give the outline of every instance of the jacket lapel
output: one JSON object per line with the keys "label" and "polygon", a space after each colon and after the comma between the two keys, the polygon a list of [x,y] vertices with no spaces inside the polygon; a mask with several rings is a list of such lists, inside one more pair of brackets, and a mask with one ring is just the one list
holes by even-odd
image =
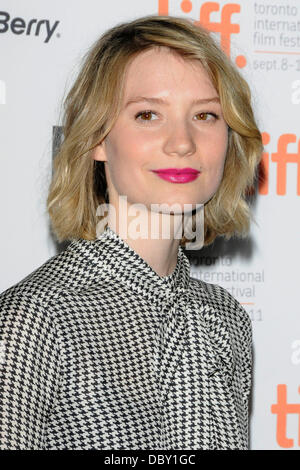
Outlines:
{"label": "jacket lapel", "polygon": [[235,382],[236,358],[233,349],[231,336],[227,326],[222,316],[225,314],[207,303],[201,305],[200,309],[200,313],[205,333],[202,341],[199,346],[203,356],[206,358],[206,363],[203,369],[203,387],[207,388],[210,428],[210,441],[213,448],[218,449],[237,449],[248,448],[243,439],[239,419],[240,417],[236,408],[236,404],[240,398],[235,395],[239,393],[239,384]]}
{"label": "jacket lapel", "polygon": [[188,295],[187,291],[183,290],[178,290],[176,297],[164,305],[162,312],[162,320],[160,323],[160,328],[158,338],[157,349],[160,353],[158,371],[159,381],[159,385],[161,401],[164,402],[171,385],[177,367],[182,357],[183,352],[186,347],[187,337],[187,317]]}

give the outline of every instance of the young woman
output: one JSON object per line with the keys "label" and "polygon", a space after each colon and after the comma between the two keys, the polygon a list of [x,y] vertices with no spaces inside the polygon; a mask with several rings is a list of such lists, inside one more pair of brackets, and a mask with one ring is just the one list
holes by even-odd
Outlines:
{"label": "young woman", "polygon": [[[248,402],[251,385],[251,322],[245,310],[224,288],[191,278],[189,261],[183,250],[187,242],[182,221],[187,214],[197,234],[203,233],[205,245],[212,243],[217,236],[245,235],[249,227],[250,212],[246,200],[247,192],[253,185],[262,150],[261,136],[254,119],[249,87],[235,67],[206,31],[181,18],[146,16],[110,29],[93,45],[65,102],[64,141],[55,159],[55,170],[47,201],[54,234],[59,241],[71,241],[67,249],[51,258],[35,271],[0,295],[1,339],[6,355],[1,368],[1,449],[248,449]],[[197,216],[204,209],[204,225]]]}

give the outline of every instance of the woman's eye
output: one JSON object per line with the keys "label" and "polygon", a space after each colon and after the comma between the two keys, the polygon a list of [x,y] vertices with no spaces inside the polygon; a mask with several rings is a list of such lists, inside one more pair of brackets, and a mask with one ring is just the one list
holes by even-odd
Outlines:
{"label": "woman's eye", "polygon": [[203,112],[199,113],[195,116],[200,116],[200,118],[196,120],[209,121],[214,120],[212,119],[207,119],[208,114],[209,115],[213,116],[214,119],[218,119],[218,116],[214,113],[207,112]]}
{"label": "woman's eye", "polygon": [[144,116],[144,118],[139,120],[145,121],[148,122],[146,121],[150,121],[152,120],[151,117],[152,115],[156,115],[155,114],[154,112],[149,110],[150,111],[143,111],[138,113],[135,117],[135,118],[139,118],[140,116]]}

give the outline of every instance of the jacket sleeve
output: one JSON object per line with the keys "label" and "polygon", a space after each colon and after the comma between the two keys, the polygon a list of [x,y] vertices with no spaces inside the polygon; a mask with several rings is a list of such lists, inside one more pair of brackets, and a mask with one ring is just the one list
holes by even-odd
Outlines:
{"label": "jacket sleeve", "polygon": [[55,326],[51,317],[46,315],[46,310],[37,298],[12,287],[0,295],[0,449],[5,450],[9,449],[36,450],[44,448],[44,434],[47,423],[47,417],[53,404],[59,380],[59,346]]}
{"label": "jacket sleeve", "polygon": [[252,369],[253,361],[252,352],[253,344],[252,323],[250,318],[248,314],[243,307],[239,303],[239,311],[241,318],[241,326],[240,331],[242,342],[243,347],[242,362],[242,378],[243,396],[248,406],[251,391],[252,383]]}
{"label": "jacket sleeve", "polygon": [[241,383],[242,395],[244,403],[244,436],[246,445],[248,450],[250,444],[249,441],[249,415],[250,411],[249,407],[250,403],[250,397],[252,385],[252,368],[253,360],[252,351],[253,347],[252,342],[253,335],[252,334],[252,323],[250,318],[248,314],[244,308],[238,303],[239,314],[241,319],[239,332],[241,336],[241,343],[242,347],[241,352],[241,377],[240,375]]}

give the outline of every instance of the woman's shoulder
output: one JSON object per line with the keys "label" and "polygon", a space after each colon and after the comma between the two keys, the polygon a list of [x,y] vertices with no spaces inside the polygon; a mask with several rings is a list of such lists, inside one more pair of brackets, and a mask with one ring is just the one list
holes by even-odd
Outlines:
{"label": "woman's shoulder", "polygon": [[68,245],[66,249],[54,255],[32,272],[18,282],[7,289],[0,294],[0,307],[6,302],[16,302],[16,298],[19,302],[31,300],[37,302],[45,307],[61,293],[70,291],[79,290],[87,284],[88,275],[89,261],[80,249],[83,240],[74,240]]}

